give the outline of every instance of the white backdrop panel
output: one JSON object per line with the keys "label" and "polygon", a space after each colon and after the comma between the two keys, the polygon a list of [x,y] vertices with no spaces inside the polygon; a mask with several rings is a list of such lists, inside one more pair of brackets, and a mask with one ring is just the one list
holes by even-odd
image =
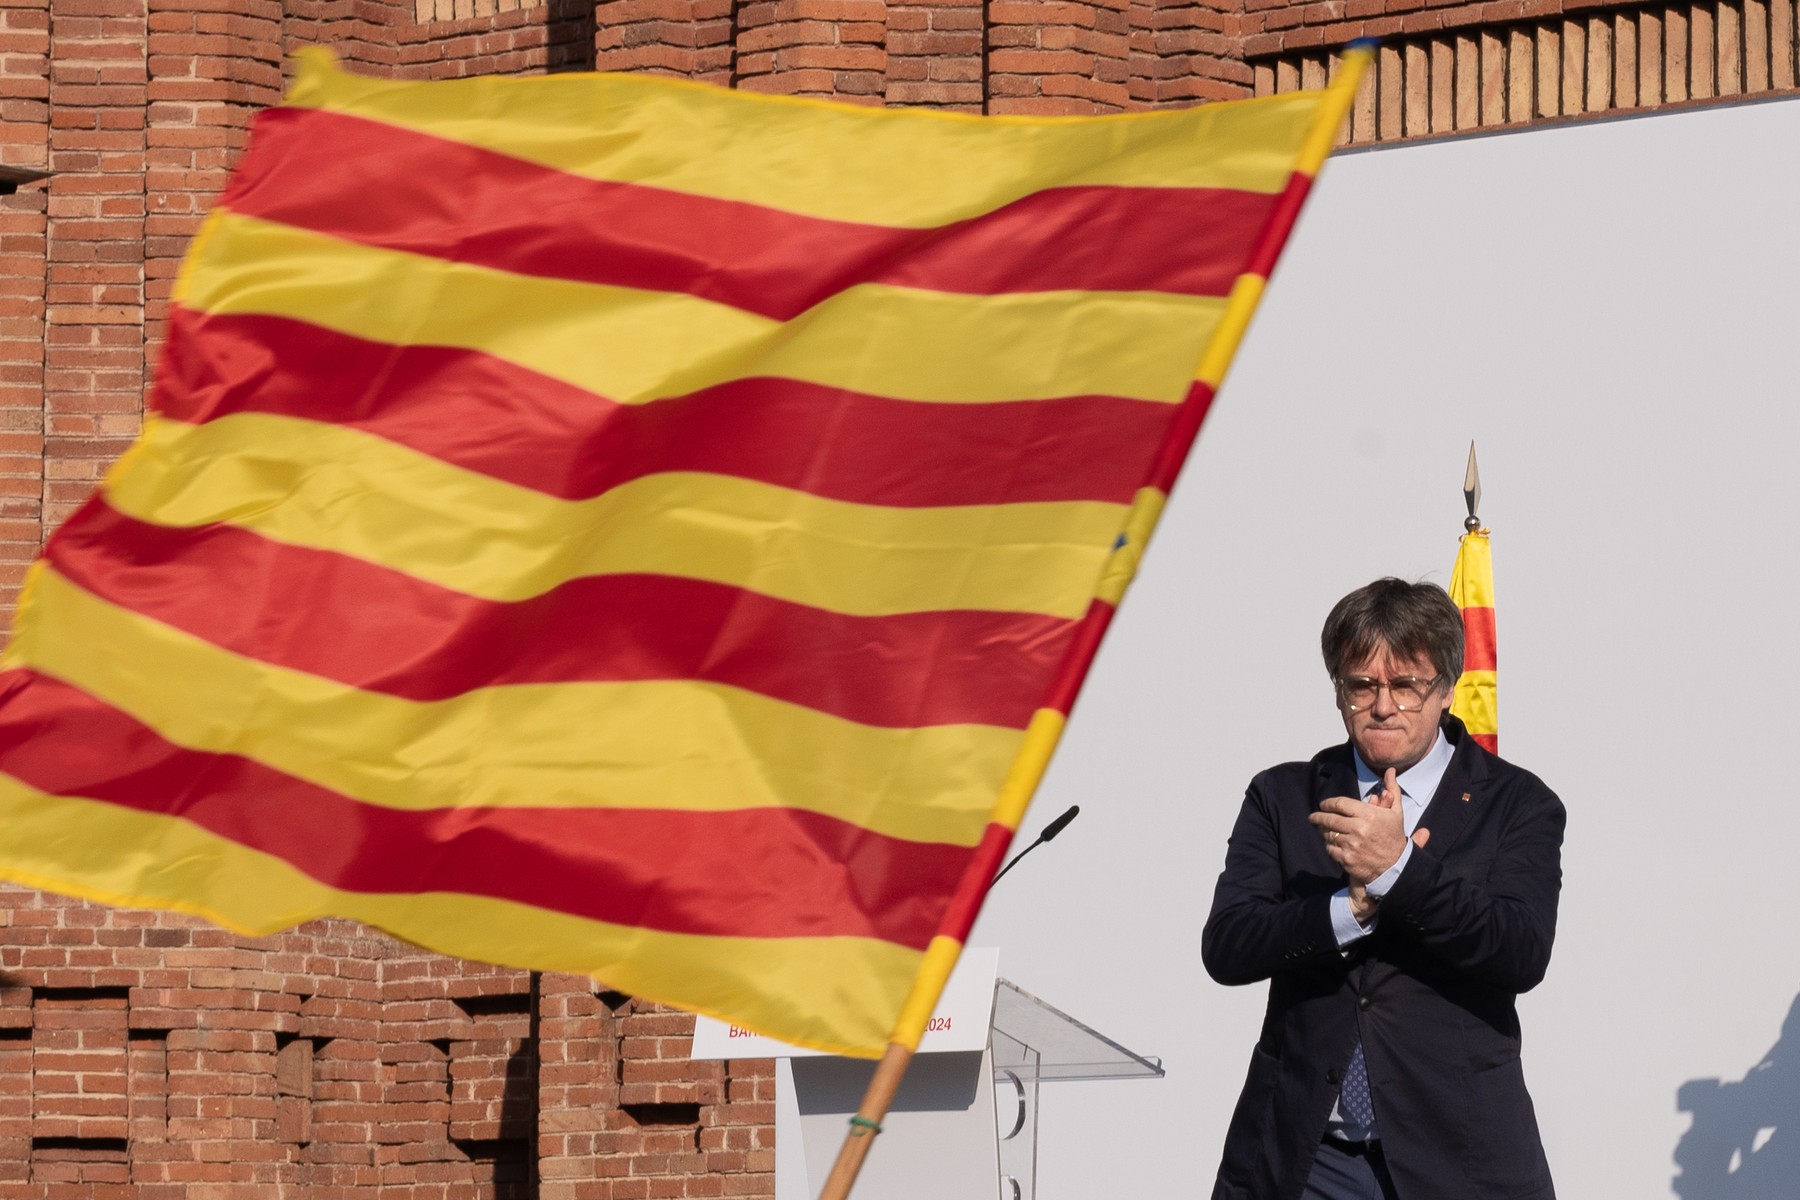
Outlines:
{"label": "white backdrop panel", "polygon": [[1198,935],[1243,786],[1255,771],[1342,738],[1315,643],[1325,611],[1340,594],[1382,573],[1447,581],[1462,516],[1459,488],[1469,439],[1478,441],[1497,579],[1502,750],[1557,789],[1570,811],[1559,941],[1547,982],[1523,1000],[1526,1070],[1564,1197],[1791,1198],[1800,1172],[1800,1022],[1788,1018],[1800,987],[1795,858],[1800,839],[1794,541],[1800,309],[1800,99],[1361,152],[1330,164],[1093,675],[1024,836],[1077,802],[1083,817],[1000,886],[971,941],[1004,947],[1007,975],[1134,1049],[1166,1058],[1166,1081],[1046,1088],[1041,1200],[1206,1195],[1260,1019],[1264,989],[1216,987],[1198,964]]}

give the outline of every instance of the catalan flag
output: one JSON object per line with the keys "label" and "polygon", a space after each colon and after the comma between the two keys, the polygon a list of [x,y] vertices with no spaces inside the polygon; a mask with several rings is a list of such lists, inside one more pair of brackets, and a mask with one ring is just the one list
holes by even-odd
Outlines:
{"label": "catalan flag", "polygon": [[1465,641],[1464,669],[1456,685],[1450,712],[1462,720],[1472,737],[1489,752],[1498,753],[1497,726],[1497,645],[1489,529],[1479,528],[1468,531],[1461,539],[1449,587],[1450,597],[1461,611]]}
{"label": "catalan flag", "polygon": [[182,267],[144,433],[34,565],[0,679],[0,872],[17,881],[108,902],[186,910],[249,933],[339,914],[457,956],[574,973],[816,1047],[869,1056],[923,1022],[1036,785],[1083,674],[1348,102],[1353,71],[1328,92],[1108,118],[982,118],[739,94],[672,80],[604,75],[409,83],[354,77],[309,54],[285,105],[260,115],[247,153]]}

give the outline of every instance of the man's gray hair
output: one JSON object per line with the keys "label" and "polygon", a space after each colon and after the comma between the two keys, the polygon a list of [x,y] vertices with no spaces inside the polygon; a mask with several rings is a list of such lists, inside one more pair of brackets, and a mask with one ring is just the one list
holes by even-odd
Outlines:
{"label": "man's gray hair", "polygon": [[1425,582],[1413,583],[1385,576],[1341,598],[1328,615],[1321,636],[1321,649],[1329,673],[1334,680],[1384,646],[1398,659],[1427,659],[1452,687],[1463,670],[1464,636],[1461,614],[1442,588]]}

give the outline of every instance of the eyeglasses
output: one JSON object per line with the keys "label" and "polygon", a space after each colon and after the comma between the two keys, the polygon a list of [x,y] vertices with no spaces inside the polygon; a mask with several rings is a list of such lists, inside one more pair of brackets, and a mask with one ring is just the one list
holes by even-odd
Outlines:
{"label": "eyeglasses", "polygon": [[1364,676],[1352,676],[1340,677],[1335,680],[1341,701],[1349,712],[1354,713],[1369,708],[1374,704],[1381,689],[1386,687],[1398,711],[1406,712],[1419,711],[1436,689],[1443,676],[1439,674],[1428,679],[1403,675],[1384,682]]}

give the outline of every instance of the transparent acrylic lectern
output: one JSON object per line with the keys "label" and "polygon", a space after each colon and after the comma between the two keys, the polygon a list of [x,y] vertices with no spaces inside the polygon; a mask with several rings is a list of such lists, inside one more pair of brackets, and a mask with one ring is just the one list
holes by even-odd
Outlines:
{"label": "transparent acrylic lectern", "polygon": [[1160,1078],[1165,1074],[1159,1060],[1136,1054],[1050,1005],[1005,978],[996,981],[990,1048],[997,1126],[1001,1200],[1032,1200],[1035,1195],[1039,1084],[1043,1082]]}
{"label": "transparent acrylic lectern", "polygon": [[[1162,1077],[1159,1061],[1133,1053],[997,974],[997,951],[970,947],[952,976],[856,1185],[857,1200],[1034,1200],[1036,1176],[1039,1087],[1045,1082]],[[692,1054],[696,1059],[776,1058],[777,1067],[776,1126],[776,1200],[812,1200],[818,1194],[876,1064],[869,1060],[841,1058],[798,1049],[703,1017],[698,1018]]]}

